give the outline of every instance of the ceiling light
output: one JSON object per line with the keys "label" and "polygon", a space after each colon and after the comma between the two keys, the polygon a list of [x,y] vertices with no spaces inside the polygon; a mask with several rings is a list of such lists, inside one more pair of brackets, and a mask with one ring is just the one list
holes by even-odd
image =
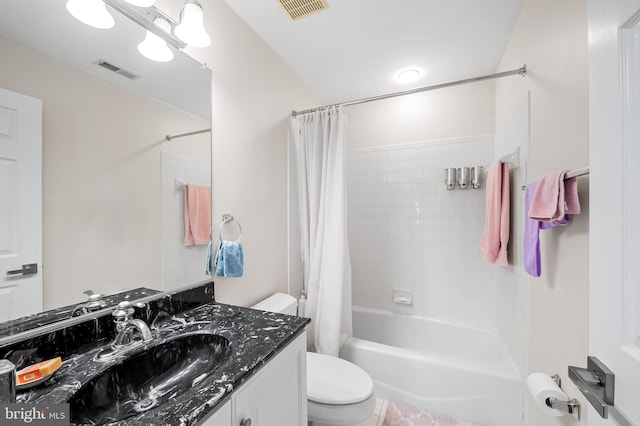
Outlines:
{"label": "ceiling light", "polygon": [[418,80],[421,74],[419,70],[415,69],[406,69],[397,74],[397,80],[402,83],[408,84],[414,82]]}
{"label": "ceiling light", "polygon": [[206,47],[210,45],[211,40],[204,27],[203,13],[201,5],[195,0],[187,0],[182,7],[180,15],[180,24],[175,27],[175,35],[181,40],[189,45],[196,47]]}
{"label": "ceiling light", "polygon": [[66,4],[66,8],[72,16],[85,24],[98,29],[108,29],[114,27],[115,21],[113,17],[107,9],[105,3],[101,0],[68,0]]}
{"label": "ceiling light", "polygon": [[155,1],[156,0],[124,0],[128,3],[134,6],[141,7],[150,7],[154,5]]}
{"label": "ceiling light", "polygon": [[[161,62],[168,62],[172,60],[174,56],[173,53],[164,40],[157,35],[147,30],[145,39],[138,45],[138,51],[144,56],[154,61]],[[166,20],[162,18],[156,18],[153,23],[163,31],[170,33],[171,29],[170,23]]]}

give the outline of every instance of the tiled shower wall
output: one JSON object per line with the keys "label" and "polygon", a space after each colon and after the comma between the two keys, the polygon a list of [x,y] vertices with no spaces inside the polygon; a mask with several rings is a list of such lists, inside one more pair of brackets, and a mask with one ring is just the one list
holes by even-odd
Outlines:
{"label": "tiled shower wall", "polygon": [[[352,279],[353,304],[475,325],[496,325],[496,290],[494,265],[486,264],[478,248],[484,224],[484,182],[480,189],[464,189],[447,190],[444,183],[444,168],[482,165],[485,171],[494,160],[494,137],[488,136],[441,140],[354,150],[348,152],[348,202],[349,240],[353,274]],[[393,303],[393,288],[413,290],[413,305]]]}

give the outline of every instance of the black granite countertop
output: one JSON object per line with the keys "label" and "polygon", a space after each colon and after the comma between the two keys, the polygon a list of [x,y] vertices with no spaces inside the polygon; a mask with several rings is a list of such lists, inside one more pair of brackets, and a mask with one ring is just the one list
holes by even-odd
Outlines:
{"label": "black granite countertop", "polygon": [[[83,393],[96,405],[96,399],[111,398],[114,394],[127,395],[120,398],[117,414],[113,409],[113,405],[103,404],[103,409],[82,410],[81,403],[71,410],[72,424],[165,425],[193,425],[223,403],[234,389],[238,387],[303,330],[310,323],[308,319],[212,302],[174,315],[157,315],[152,325],[153,340],[134,349],[126,356],[100,361],[98,355],[110,346],[104,342],[87,348],[85,352],[71,354],[63,360],[62,366],[49,381],[38,387],[18,392],[17,403],[65,403]],[[130,383],[146,369],[163,365],[172,365],[175,348],[181,346],[188,347],[187,364],[177,364],[173,368],[184,367],[180,374],[161,384],[154,383],[155,388],[148,392],[136,392]],[[114,413],[121,418],[123,411],[132,415],[128,418],[114,422]],[[205,342],[201,349],[191,348],[189,342]],[[156,355],[144,358],[142,354],[152,352],[155,347]],[[102,373],[123,367],[111,376]]]}

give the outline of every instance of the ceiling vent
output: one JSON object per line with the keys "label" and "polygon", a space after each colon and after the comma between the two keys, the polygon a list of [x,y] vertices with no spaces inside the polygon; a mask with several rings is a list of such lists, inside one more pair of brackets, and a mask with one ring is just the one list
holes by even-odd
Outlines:
{"label": "ceiling vent", "polygon": [[316,13],[320,12],[329,8],[329,6],[326,0],[279,0],[279,3],[291,19],[295,21]]}
{"label": "ceiling vent", "polygon": [[136,80],[140,78],[140,76],[131,72],[114,65],[103,59],[99,59],[93,63],[122,76],[132,80]]}

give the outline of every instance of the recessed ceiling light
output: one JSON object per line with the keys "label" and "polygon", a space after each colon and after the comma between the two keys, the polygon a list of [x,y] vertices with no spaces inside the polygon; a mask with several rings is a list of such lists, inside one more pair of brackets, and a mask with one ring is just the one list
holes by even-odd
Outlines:
{"label": "recessed ceiling light", "polygon": [[396,78],[399,82],[407,84],[410,83],[414,82],[419,79],[419,78],[421,74],[419,70],[415,69],[411,68],[413,69],[407,69],[403,70],[397,74]]}

